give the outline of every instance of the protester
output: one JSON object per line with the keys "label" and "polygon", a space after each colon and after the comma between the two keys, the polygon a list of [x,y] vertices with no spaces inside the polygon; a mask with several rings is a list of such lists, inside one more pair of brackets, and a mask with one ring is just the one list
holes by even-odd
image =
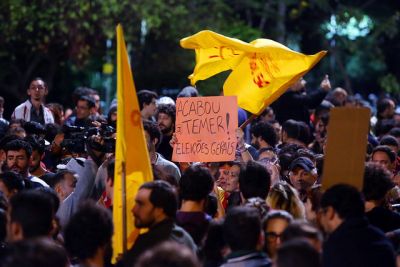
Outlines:
{"label": "protester", "polygon": [[258,211],[256,209],[247,207],[235,207],[228,212],[224,222],[224,237],[232,252],[227,257],[226,263],[223,264],[222,267],[247,266],[255,266],[264,267],[271,266],[271,260],[264,254],[259,251],[262,246],[262,240],[260,239],[261,231],[261,223]]}
{"label": "protester", "polygon": [[174,221],[178,207],[177,196],[173,188],[167,183],[163,181],[156,181],[143,184],[139,189],[135,199],[135,205],[132,211],[135,221],[135,227],[140,229],[148,227],[149,231],[139,236],[132,247],[126,252],[122,260],[123,266],[132,266],[137,261],[139,256],[144,252],[167,240],[173,240],[178,243],[183,244],[195,252],[197,249],[193,240],[185,230],[176,225]]}
{"label": "protester", "polygon": [[148,90],[142,90],[137,93],[139,104],[141,115],[143,120],[150,120],[154,121],[154,117],[153,117],[156,113],[157,109],[156,104],[156,100],[158,96],[156,93]]}
{"label": "protester", "polygon": [[162,139],[156,151],[161,154],[167,160],[171,161],[172,157],[172,153],[173,149],[170,145],[170,141],[174,132],[175,126],[175,118],[176,116],[175,105],[168,104],[158,105],[156,119],[162,133]]}
{"label": "protester", "polygon": [[329,235],[323,247],[323,266],[359,267],[366,266],[396,266],[394,249],[391,244],[380,230],[370,225],[364,215],[364,202],[360,193],[353,187],[348,185],[341,184],[330,187],[323,195],[321,201],[321,211],[319,219],[321,225],[324,231]]}
{"label": "protester", "polygon": [[20,105],[16,107],[12,115],[12,119],[22,119],[26,121],[34,121],[43,124],[54,123],[54,119],[52,114],[50,110],[46,107],[44,105],[45,96],[48,94],[48,87],[45,81],[41,78],[36,78],[31,81],[27,92],[29,99]]}

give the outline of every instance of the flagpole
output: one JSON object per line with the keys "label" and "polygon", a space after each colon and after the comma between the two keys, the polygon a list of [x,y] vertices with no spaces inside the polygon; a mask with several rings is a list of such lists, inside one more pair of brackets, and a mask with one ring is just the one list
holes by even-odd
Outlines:
{"label": "flagpole", "polygon": [[259,115],[252,114],[240,127],[243,131],[249,123],[250,124],[253,120],[259,116]]}
{"label": "flagpole", "polygon": [[123,252],[124,254],[127,250],[127,213],[126,209],[127,205],[126,200],[126,172],[125,163],[126,162],[122,161],[122,175],[121,179],[122,195],[122,234],[123,238],[122,239],[123,245],[122,243]]}

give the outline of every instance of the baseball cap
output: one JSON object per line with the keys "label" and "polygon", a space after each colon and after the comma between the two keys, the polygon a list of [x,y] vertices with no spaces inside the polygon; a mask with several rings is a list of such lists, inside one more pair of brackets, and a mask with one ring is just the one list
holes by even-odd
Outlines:
{"label": "baseball cap", "polygon": [[304,169],[305,171],[310,172],[314,169],[315,169],[315,167],[313,163],[309,158],[305,157],[299,157],[292,161],[292,162],[289,167],[290,172],[291,171],[296,167],[298,166]]}

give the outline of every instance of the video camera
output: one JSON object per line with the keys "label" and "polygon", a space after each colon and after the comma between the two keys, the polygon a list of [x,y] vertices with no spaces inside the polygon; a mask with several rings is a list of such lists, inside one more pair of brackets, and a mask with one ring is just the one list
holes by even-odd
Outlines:
{"label": "video camera", "polygon": [[115,152],[115,138],[113,138],[113,134],[116,132],[115,128],[104,123],[103,122],[99,128],[95,127],[85,128],[86,127],[70,126],[64,125],[62,130],[65,136],[61,146],[70,152],[82,153],[86,152],[85,145],[89,146],[92,149],[102,152],[107,153],[111,153]]}

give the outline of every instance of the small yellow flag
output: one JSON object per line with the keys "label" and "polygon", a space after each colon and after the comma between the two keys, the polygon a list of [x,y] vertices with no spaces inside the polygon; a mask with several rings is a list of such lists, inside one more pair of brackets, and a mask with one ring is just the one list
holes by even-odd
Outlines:
{"label": "small yellow flag", "polygon": [[203,80],[223,71],[232,70],[224,85],[224,96],[238,96],[238,105],[242,108],[254,114],[258,114],[262,112],[265,107],[269,105],[281,95],[295,82],[309,71],[328,52],[322,51],[314,55],[306,55],[296,52],[277,42],[267,39],[258,39],[248,43],[242,41],[234,38],[230,38],[211,31],[206,30],[182,39],[180,43],[183,48],[190,49],[195,49],[196,55],[196,65],[193,73],[189,77],[193,85],[199,80]]}
{"label": "small yellow flag", "polygon": [[118,106],[117,111],[117,129],[115,161],[114,188],[113,211],[114,232],[113,241],[113,262],[115,262],[117,256],[123,253],[126,248],[130,249],[140,231],[134,228],[133,216],[131,212],[134,204],[134,199],[139,187],[145,182],[152,180],[152,171],[147,148],[136,91],[134,83],[121,25],[117,25],[117,102]]}

